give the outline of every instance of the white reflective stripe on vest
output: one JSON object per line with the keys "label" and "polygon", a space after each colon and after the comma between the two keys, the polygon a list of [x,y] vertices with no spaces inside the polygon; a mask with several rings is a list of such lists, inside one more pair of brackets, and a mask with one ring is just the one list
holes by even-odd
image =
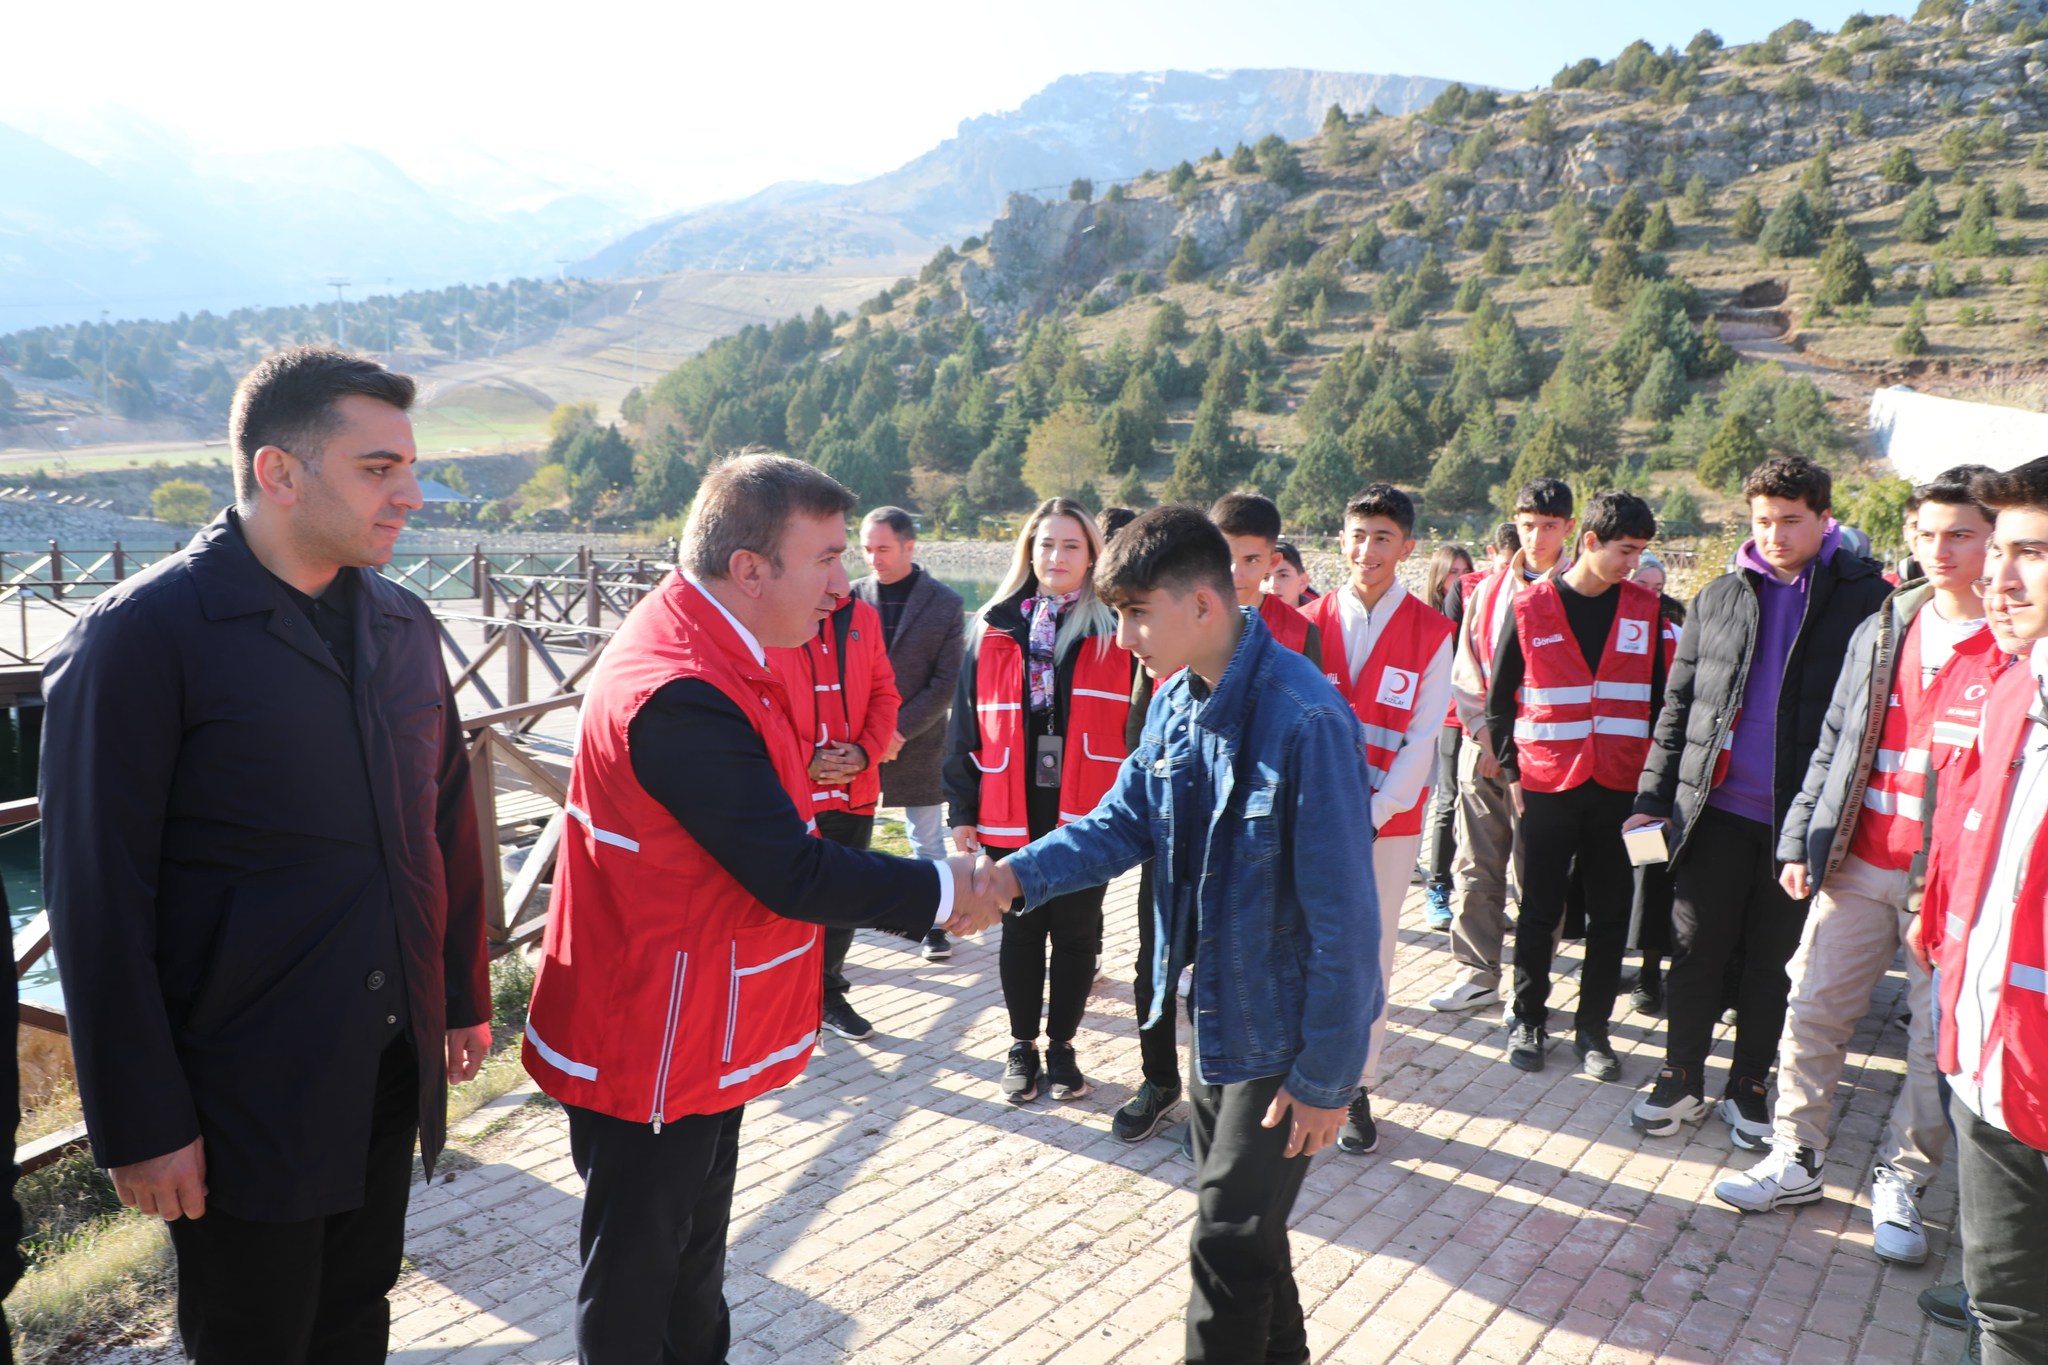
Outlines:
{"label": "white reflective stripe on vest", "polygon": [[530,1018],[525,1026],[525,1037],[547,1062],[566,1074],[585,1080],[593,1081],[597,1079],[598,1071],[596,1067],[570,1059],[547,1044],[538,1034]]}
{"label": "white reflective stripe on vest", "polygon": [[721,1089],[745,1082],[766,1069],[807,1053],[814,1044],[817,1036],[814,1029],[796,1043],[776,1051],[747,1066],[721,1076],[717,1082]]}
{"label": "white reflective stripe on vest", "polygon": [[1873,761],[1873,772],[1892,774],[1903,772],[1923,774],[1932,773],[1932,759],[1929,751],[1918,749],[1905,751],[1878,749]]}
{"label": "white reflective stripe on vest", "polygon": [[733,973],[736,977],[744,977],[772,969],[807,953],[819,941],[815,932],[812,939],[799,947],[788,951],[765,962],[745,967],[734,966]]}
{"label": "white reflective stripe on vest", "polygon": [[1947,912],[1945,916],[1945,922],[1947,934],[1953,937],[1960,938],[1967,936],[1970,927],[1961,916],[1953,912]]}
{"label": "white reflective stripe on vest", "polygon": [[1588,738],[1593,730],[1593,723],[1589,721],[1561,722],[1535,722],[1517,719],[1514,728],[1514,737],[1518,740],[1575,740]]}
{"label": "white reflective stripe on vest", "polygon": [[639,842],[626,836],[594,826],[587,812],[576,806],[569,805],[564,807],[567,814],[584,824],[594,839],[599,842],[621,848],[626,851],[639,852],[641,847]]}
{"label": "white reflective stripe on vest", "polygon": [[1866,787],[1863,799],[1864,806],[1878,814],[1887,815],[1898,815],[1914,821],[1924,821],[1926,817],[1925,803],[1921,797],[1888,791],[1873,786]]}
{"label": "white reflective stripe on vest", "polygon": [[1554,706],[1588,704],[1593,698],[1596,689],[1590,685],[1543,688],[1523,687],[1517,695],[1526,704],[1534,706]]}
{"label": "white reflective stripe on vest", "polygon": [[1650,734],[1650,723],[1644,719],[1606,716],[1595,716],[1592,721],[1592,733],[1618,736],[1648,738]]}
{"label": "white reflective stripe on vest", "polygon": [[1371,790],[1377,792],[1384,787],[1389,775],[1387,770],[1372,767],[1368,765],[1367,771]]}
{"label": "white reflective stripe on vest", "polygon": [[976,825],[977,833],[983,836],[993,836],[1015,837],[1028,835],[1028,829],[1024,827],[1003,827],[983,825]]}
{"label": "white reflective stripe on vest", "polygon": [[1979,731],[1978,727],[1937,720],[1932,725],[1932,737],[1935,742],[1963,749],[1974,747]]}
{"label": "white reflective stripe on vest", "polygon": [[976,708],[977,712],[993,712],[1018,711],[1022,709],[1020,702],[978,702]]}
{"label": "white reflective stripe on vest", "polygon": [[1592,688],[1594,698],[1611,700],[1648,702],[1651,698],[1650,684],[1596,681]]}
{"label": "white reflective stripe on vest", "polygon": [[1370,745],[1384,749],[1398,751],[1403,745],[1405,738],[1405,732],[1391,728],[1372,725],[1360,722],[1360,728]]}
{"label": "white reflective stripe on vest", "polygon": [[828,684],[820,683],[814,685],[814,691],[821,692],[835,692],[843,690],[841,685],[836,683]]}
{"label": "white reflective stripe on vest", "polygon": [[1075,687],[1070,690],[1070,696],[1085,696],[1117,702],[1128,703],[1130,699],[1129,695],[1094,689]]}
{"label": "white reflective stripe on vest", "polygon": [[2016,963],[2011,963],[2008,978],[2010,984],[2039,993],[2048,994],[2048,972],[2044,968]]}

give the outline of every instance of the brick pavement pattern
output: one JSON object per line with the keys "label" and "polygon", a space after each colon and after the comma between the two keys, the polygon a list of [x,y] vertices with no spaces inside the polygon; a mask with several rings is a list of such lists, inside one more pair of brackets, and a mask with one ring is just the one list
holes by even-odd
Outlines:
{"label": "brick pavement pattern", "polygon": [[[1747,1217],[1713,1199],[1713,1182],[1754,1162],[1716,1118],[1663,1142],[1633,1133],[1626,1114],[1661,1059],[1661,1021],[1624,1011],[1612,1030],[1624,1077],[1604,1086],[1577,1074],[1568,1042],[1554,1043],[1542,1074],[1507,1067],[1498,1015],[1438,1015],[1424,1003],[1453,973],[1444,935],[1425,929],[1416,887],[1403,909],[1384,1082],[1374,1098],[1382,1145],[1373,1157],[1319,1154],[1295,1211],[1292,1245],[1315,1358],[1337,1362],[1681,1362],[1895,1365],[1956,1360],[1962,1335],[1925,1321],[1914,1301],[1919,1289],[1960,1276],[1951,1172],[1922,1201],[1934,1256],[1918,1270],[1876,1260],[1865,1198],[1868,1169],[1903,1068],[1903,971],[1891,973],[1852,1040],[1823,1203]],[[856,1004],[879,1029],[865,1045],[831,1039],[799,1083],[751,1105],[744,1124],[728,1274],[736,1363],[1168,1362],[1182,1358],[1192,1171],[1167,1135],[1132,1147],[1111,1138],[1107,1121],[1140,1079],[1129,971],[1136,945],[1135,876],[1111,888],[1104,965],[1078,1045],[1095,1092],[1080,1103],[1008,1107],[996,1090],[1008,1039],[991,937],[959,943],[950,964],[924,964],[911,944],[862,934],[849,960]],[[406,1272],[395,1294],[391,1360],[402,1365],[533,1365],[571,1361],[579,1188],[559,1107],[517,1091],[462,1124],[456,1144],[479,1161],[413,1197]],[[1576,982],[1566,978],[1552,994],[1557,1019],[1568,1019]],[[1723,1037],[1707,1085],[1717,1095],[1727,1052]],[[1577,971],[1576,945],[1567,945],[1557,970]]]}

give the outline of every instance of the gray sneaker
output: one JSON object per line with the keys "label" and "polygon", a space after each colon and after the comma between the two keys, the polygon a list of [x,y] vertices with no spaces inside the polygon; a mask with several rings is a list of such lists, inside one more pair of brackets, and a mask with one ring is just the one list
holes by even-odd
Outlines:
{"label": "gray sneaker", "polygon": [[1746,1212],[1766,1212],[1784,1206],[1816,1202],[1824,1197],[1821,1156],[1810,1148],[1775,1145],[1763,1160],[1743,1174],[1724,1178],[1715,1185],[1714,1193],[1721,1201]]}
{"label": "gray sneaker", "polygon": [[1919,1266],[1927,1260],[1929,1249],[1917,1203],[1918,1192],[1908,1180],[1888,1166],[1880,1165],[1874,1171],[1870,1195],[1874,1234],[1873,1250],[1880,1259],[1902,1265]]}

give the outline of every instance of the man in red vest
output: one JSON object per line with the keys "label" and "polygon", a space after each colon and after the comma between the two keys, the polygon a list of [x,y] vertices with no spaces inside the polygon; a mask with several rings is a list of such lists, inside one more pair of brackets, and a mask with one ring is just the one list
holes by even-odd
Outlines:
{"label": "man in red vest", "polygon": [[[857,850],[870,847],[881,788],[879,764],[895,743],[900,700],[886,651],[878,610],[848,593],[802,648],[769,650],[770,662],[785,679],[797,733],[812,742],[810,812],[821,837]],[[874,1027],[850,1004],[844,966],[855,933],[852,926],[832,926],[823,932],[824,1027],[843,1038],[858,1042],[873,1037]]]}
{"label": "man in red vest", "polygon": [[1653,512],[1641,498],[1610,490],[1593,498],[1583,519],[1575,560],[1563,573],[1535,583],[1512,602],[1513,629],[1503,633],[1494,654],[1484,722],[1521,824],[1525,869],[1514,950],[1514,1016],[1506,1056],[1516,1069],[1539,1072],[1544,1066],[1552,957],[1565,912],[1566,887],[1575,870],[1585,889],[1585,952],[1574,1024],[1574,1047],[1587,1073],[1599,1081],[1615,1080],[1620,1068],[1608,1037],[1632,901],[1632,868],[1619,828],[1629,814],[1666,679],[1657,594],[1628,580],[1657,528]]}
{"label": "man in red vest", "polygon": [[[1939,978],[1938,1064],[1949,1080],[1958,1147],[1959,1218],[1970,1309],[1981,1329],[1981,1358],[1989,1365],[2048,1360],[2048,1116],[2048,842],[2038,837],[2048,820],[2048,653],[2036,647],[2026,666],[2004,672],[1986,702],[1974,779],[1960,796],[1965,811],[1949,846],[1938,847],[1919,926],[1923,949],[1931,950]],[[1997,515],[1987,565],[1991,591],[2004,598],[2016,635],[2035,643],[2048,636],[2048,458],[2006,474],[1981,477],[1972,490]]]}
{"label": "man in red vest", "polygon": [[1468,576],[1462,583],[1462,611],[1453,668],[1453,695],[1467,740],[1458,757],[1457,855],[1450,941],[1458,970],[1451,984],[1428,1000],[1433,1008],[1447,1012],[1486,1008],[1499,1004],[1500,963],[1508,925],[1505,906],[1509,866],[1521,862],[1512,799],[1485,726],[1486,696],[1496,644],[1512,627],[1511,604],[1517,596],[1561,566],[1574,527],[1572,490],[1561,479],[1539,477],[1517,493],[1514,520],[1520,547],[1502,568]]}
{"label": "man in red vest", "polygon": [[1254,493],[1232,492],[1218,499],[1210,509],[1209,518],[1223,533],[1231,549],[1233,581],[1239,606],[1257,611],[1262,621],[1281,644],[1315,661],[1323,656],[1320,633],[1304,610],[1293,607],[1264,590],[1264,582],[1283,561],[1277,547],[1283,530],[1279,510],[1269,499]]}
{"label": "man in red vest", "polygon": [[850,589],[842,561],[853,494],[811,466],[778,455],[742,454],[707,475],[685,529],[681,568],[635,609],[604,652],[584,701],[555,891],[525,1033],[524,1066],[567,1110],[572,1159],[586,1186],[576,1330],[582,1365],[708,1365],[726,1360],[731,1328],[721,1283],[744,1102],[798,1078],[815,1044],[822,1006],[821,926],[868,925],[919,937],[941,922],[954,932],[977,932],[999,921],[1001,907],[974,891],[965,855],[941,863],[891,858],[813,837],[811,744],[794,729],[786,682],[767,662],[766,648],[802,646]]}
{"label": "man in red vest", "polygon": [[[1342,549],[1353,570],[1347,584],[1312,603],[1309,618],[1321,632],[1323,672],[1350,703],[1363,726],[1372,789],[1365,812],[1374,829],[1373,874],[1382,924],[1379,939],[1382,1000],[1391,974],[1400,911],[1415,866],[1436,752],[1436,735],[1449,702],[1454,628],[1448,618],[1406,590],[1397,577],[1398,565],[1414,551],[1414,502],[1397,487],[1377,482],[1356,493],[1345,509]],[[1384,1004],[1372,1024],[1366,1067],[1338,1141],[1343,1150],[1361,1154],[1373,1152],[1378,1140],[1368,1094],[1377,1081],[1388,1011]],[[1329,812],[1332,819],[1356,819],[1357,811]]]}
{"label": "man in red vest", "polygon": [[[1955,799],[1958,775],[1976,743],[1984,700],[2010,658],[1996,647],[1977,588],[1993,524],[1991,515],[1971,494],[1971,479],[1982,470],[1962,466],[1915,490],[1917,554],[1926,576],[1895,592],[1852,640],[1822,735],[1778,839],[1782,886],[1798,900],[1819,891],[1788,969],[1791,991],[1778,1052],[1779,1090],[1768,1156],[1748,1172],[1719,1181],[1714,1192],[1722,1201],[1751,1212],[1820,1200],[1831,1115],[1852,1032],[1868,1010],[1872,991],[1890,968],[1902,939],[1913,936],[1928,828],[1938,798]],[[1907,1070],[1871,1180],[1874,1250],[1881,1259],[1916,1266],[1929,1254],[1916,1199],[1937,1174],[1948,1139],[1935,1063],[1931,985],[1926,969],[1909,961]]]}

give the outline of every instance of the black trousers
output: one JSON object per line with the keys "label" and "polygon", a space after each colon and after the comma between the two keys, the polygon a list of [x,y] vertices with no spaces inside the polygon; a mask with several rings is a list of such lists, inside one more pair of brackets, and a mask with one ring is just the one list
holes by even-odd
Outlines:
{"label": "black trousers", "polygon": [[380,1062],[366,1165],[365,1203],[357,1210],[292,1222],[262,1222],[211,1210],[198,1219],[179,1219],[168,1224],[178,1266],[177,1319],[186,1359],[199,1365],[380,1365],[387,1357],[390,1308],[387,1295],[401,1272],[406,1208],[418,1122],[418,1066],[414,1043],[401,1035],[386,1048]]}
{"label": "black trousers", "polygon": [[1742,1081],[1767,1082],[1776,1054],[1791,992],[1787,966],[1799,943],[1809,902],[1794,901],[1778,883],[1774,833],[1768,825],[1707,807],[1689,837],[1683,859],[1674,872],[1673,957],[1667,980],[1667,1065],[1681,1069],[1696,1088],[1700,1085],[1715,1023],[1724,1006],[1724,977],[1731,957],[1740,954],[1742,965],[1735,1001],[1738,1016],[1732,1064],[1725,1094],[1733,1095]]}
{"label": "black trousers", "polygon": [[1425,845],[1429,853],[1429,885],[1449,888],[1457,846],[1456,826],[1458,779],[1458,753],[1464,732],[1457,724],[1440,727],[1437,746],[1438,762],[1430,803],[1426,813]]}
{"label": "black trousers", "polygon": [[1310,1157],[1283,1158],[1290,1125],[1264,1129],[1260,1123],[1285,1078],[1276,1076],[1220,1086],[1195,1084],[1190,1092],[1198,1208],[1191,1243],[1192,1292],[1186,1319],[1186,1360],[1204,1365],[1297,1365],[1310,1359],[1301,1304],[1292,1271],[1287,1222],[1310,1166]]}
{"label": "black trousers", "polygon": [[1014,1040],[1036,1041],[1043,1011],[1043,1032],[1052,1042],[1071,1043],[1081,1024],[1102,944],[1104,887],[1095,887],[1052,899],[1028,913],[1007,913],[1002,921],[999,955],[999,975]]}
{"label": "black trousers", "polygon": [[2048,1360],[2048,1156],[1984,1121],[1960,1102],[1950,1109],[1957,1134],[1959,1208],[1970,1309],[1981,1325],[1984,1365],[2035,1365]]}
{"label": "black trousers", "polygon": [[1169,995],[1157,1022],[1148,1028],[1143,1025],[1155,1002],[1152,969],[1157,937],[1152,914],[1153,864],[1149,861],[1142,865],[1138,904],[1139,924],[1139,944],[1134,983],[1135,1004],[1140,1025],[1139,1038],[1143,1078],[1157,1088],[1179,1092],[1181,1085],[1177,1040],[1177,1001],[1170,997],[1178,989],[1173,981],[1166,984]]}
{"label": "black trousers", "polygon": [[[844,1003],[850,984],[844,973],[845,960],[856,932],[851,927],[832,927],[824,929],[822,946],[825,997],[829,1001],[835,1000]],[[863,850],[870,848],[875,821],[873,812],[863,815],[842,811],[823,811],[816,816],[820,836],[843,846]]]}
{"label": "black trousers", "polygon": [[1513,947],[1514,1011],[1520,1022],[1547,1028],[1553,954],[1566,915],[1568,889],[1575,880],[1582,887],[1585,948],[1574,1027],[1581,1031],[1605,1032],[1617,993],[1633,893],[1631,868],[1619,828],[1632,809],[1634,792],[1614,791],[1591,782],[1557,793],[1525,791],[1521,826],[1527,868]]}
{"label": "black trousers", "polygon": [[576,1106],[567,1106],[572,1160],[587,1189],[580,1236],[582,1270],[577,1295],[576,1329],[579,1365],[723,1365],[730,1343],[730,1319],[722,1288],[742,1110],[680,1117],[657,1130],[649,1123],[627,1121]]}

